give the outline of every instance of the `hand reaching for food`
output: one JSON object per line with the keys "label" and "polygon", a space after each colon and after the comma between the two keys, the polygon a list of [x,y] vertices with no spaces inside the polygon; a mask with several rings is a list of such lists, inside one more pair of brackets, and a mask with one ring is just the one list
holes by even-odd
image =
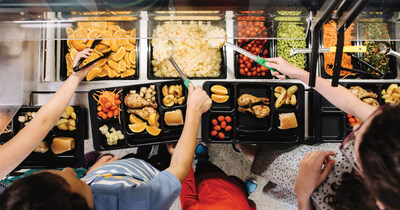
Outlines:
{"label": "hand reaching for food", "polygon": [[204,90],[202,90],[201,86],[197,86],[194,90],[194,88],[193,84],[189,84],[189,92],[187,102],[187,110],[195,112],[203,113],[207,112],[210,108],[212,104],[212,100],[211,99]]}
{"label": "hand reaching for food", "polygon": [[286,75],[293,79],[299,79],[302,75],[307,73],[306,71],[302,69],[291,64],[284,59],[280,57],[275,57],[277,58],[268,58],[265,60],[269,61],[264,64],[269,67],[278,70],[274,72],[271,71],[271,75],[276,77],[282,80],[286,80]]}
{"label": "hand reaching for food", "polygon": [[312,193],[326,178],[333,167],[335,162],[331,157],[337,155],[331,151],[313,151],[315,152],[308,153],[304,156],[300,163],[300,167],[299,169],[295,186],[295,190],[299,201],[304,200],[302,201],[309,200]]}
{"label": "hand reaching for food", "polygon": [[[87,48],[87,49],[80,51],[76,56],[73,61],[73,66],[75,67],[80,59],[83,58],[88,58],[93,50],[94,49]],[[77,76],[82,80],[87,74],[97,63],[97,62],[93,64],[92,65],[77,72],[73,72],[72,75],[76,75]]]}

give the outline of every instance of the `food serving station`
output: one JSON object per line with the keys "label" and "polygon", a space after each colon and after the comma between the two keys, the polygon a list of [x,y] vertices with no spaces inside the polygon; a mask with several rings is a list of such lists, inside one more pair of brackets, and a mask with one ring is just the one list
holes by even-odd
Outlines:
{"label": "food serving station", "polygon": [[[229,5],[219,2],[187,3],[154,1],[152,5],[125,4],[119,1],[88,4],[68,3],[64,4],[51,2],[27,5],[23,0],[11,4],[0,3],[1,58],[0,129],[0,145],[8,141],[33,117],[40,106],[44,104],[73,72],[73,60],[79,51],[92,46],[92,55],[84,61],[84,65],[97,59],[96,65],[81,83],[70,103],[75,111],[66,112],[46,138],[42,146],[47,149],[35,151],[22,163],[20,167],[81,166],[85,144],[91,144],[98,151],[130,148],[140,146],[176,142],[183,128],[188,91],[175,69],[163,52],[165,43],[169,40],[174,46],[173,58],[194,85],[201,86],[213,100],[212,108],[203,115],[198,138],[210,143],[269,144],[312,144],[320,142],[341,142],[355,124],[359,123],[358,119],[339,110],[306,84],[296,79],[279,80],[271,75],[271,70],[226,45],[216,47],[209,44],[216,40],[233,44],[260,58],[283,57],[294,65],[324,78],[334,81],[338,79],[341,84],[366,103],[377,106],[387,103],[400,104],[398,45],[400,38],[400,4],[395,1],[380,2],[372,0],[365,5],[354,5],[333,1],[272,1],[236,2]],[[68,151],[59,153],[49,148],[56,137],[74,138],[75,146]],[[336,51],[342,52],[341,67],[335,66]],[[337,29],[343,26],[343,21],[347,23],[342,40]],[[338,36],[344,47],[337,46]],[[290,118],[291,124],[283,123]]]}

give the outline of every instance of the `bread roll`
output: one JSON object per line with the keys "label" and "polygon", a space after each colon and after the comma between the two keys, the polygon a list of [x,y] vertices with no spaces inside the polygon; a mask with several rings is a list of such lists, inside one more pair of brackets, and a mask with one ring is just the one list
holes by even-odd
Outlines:
{"label": "bread roll", "polygon": [[51,149],[54,154],[58,154],[65,153],[63,152],[69,151],[75,148],[75,145],[74,138],[68,137],[57,137],[53,139],[53,142],[51,146]]}
{"label": "bread roll", "polygon": [[279,114],[280,124],[281,125],[277,128],[284,130],[293,128],[297,128],[298,126],[298,125],[295,113],[291,112],[292,113],[285,113]]}
{"label": "bread roll", "polygon": [[182,112],[180,109],[177,109],[177,110],[166,112],[164,118],[164,122],[169,126],[175,126],[182,125],[184,124]]}

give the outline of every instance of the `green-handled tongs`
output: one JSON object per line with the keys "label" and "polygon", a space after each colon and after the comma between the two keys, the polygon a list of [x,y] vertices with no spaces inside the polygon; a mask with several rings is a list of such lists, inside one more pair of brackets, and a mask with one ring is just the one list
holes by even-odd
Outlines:
{"label": "green-handled tongs", "polygon": [[174,45],[169,39],[168,42],[169,46],[170,44],[171,54],[168,59],[174,67],[180,76],[183,81],[185,86],[189,89],[189,84],[192,83],[187,77],[176,62],[173,58],[173,56],[175,49]]}

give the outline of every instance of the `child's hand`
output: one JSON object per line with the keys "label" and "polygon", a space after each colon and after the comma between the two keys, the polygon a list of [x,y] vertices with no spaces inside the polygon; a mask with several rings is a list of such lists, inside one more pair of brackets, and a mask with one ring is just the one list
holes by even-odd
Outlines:
{"label": "child's hand", "polygon": [[333,167],[335,162],[335,161],[329,157],[337,155],[331,151],[313,151],[315,152],[308,153],[304,156],[300,163],[300,167],[295,185],[295,189],[298,199],[304,201],[309,199],[312,193],[326,178]]}
{"label": "child's hand", "polygon": [[117,156],[111,155],[112,154],[108,155],[105,155],[98,160],[90,169],[90,170],[87,171],[87,175],[88,174],[98,168],[108,163],[114,162],[115,161],[119,159],[119,157]]}
{"label": "child's hand", "polygon": [[283,80],[286,79],[285,75],[286,75],[293,79],[299,79],[300,75],[306,73],[304,70],[295,66],[294,66],[288,62],[284,59],[280,57],[275,57],[277,58],[268,58],[265,60],[270,61],[265,63],[266,67],[267,66],[275,69],[280,72],[271,72],[271,75]]}
{"label": "child's hand", "polygon": [[[83,50],[78,53],[73,61],[73,67],[75,67],[80,59],[83,58],[88,58],[93,50],[93,49],[88,48],[84,50]],[[81,80],[85,77],[90,70],[97,64],[97,62],[87,67],[86,68],[81,70],[77,72],[73,72],[72,75],[78,76],[80,79]]]}
{"label": "child's hand", "polygon": [[202,90],[201,86],[197,86],[194,90],[194,86],[191,82],[189,85],[189,91],[187,103],[187,109],[189,112],[193,112],[204,113],[208,111],[212,104],[212,100],[210,98],[204,90]]}

